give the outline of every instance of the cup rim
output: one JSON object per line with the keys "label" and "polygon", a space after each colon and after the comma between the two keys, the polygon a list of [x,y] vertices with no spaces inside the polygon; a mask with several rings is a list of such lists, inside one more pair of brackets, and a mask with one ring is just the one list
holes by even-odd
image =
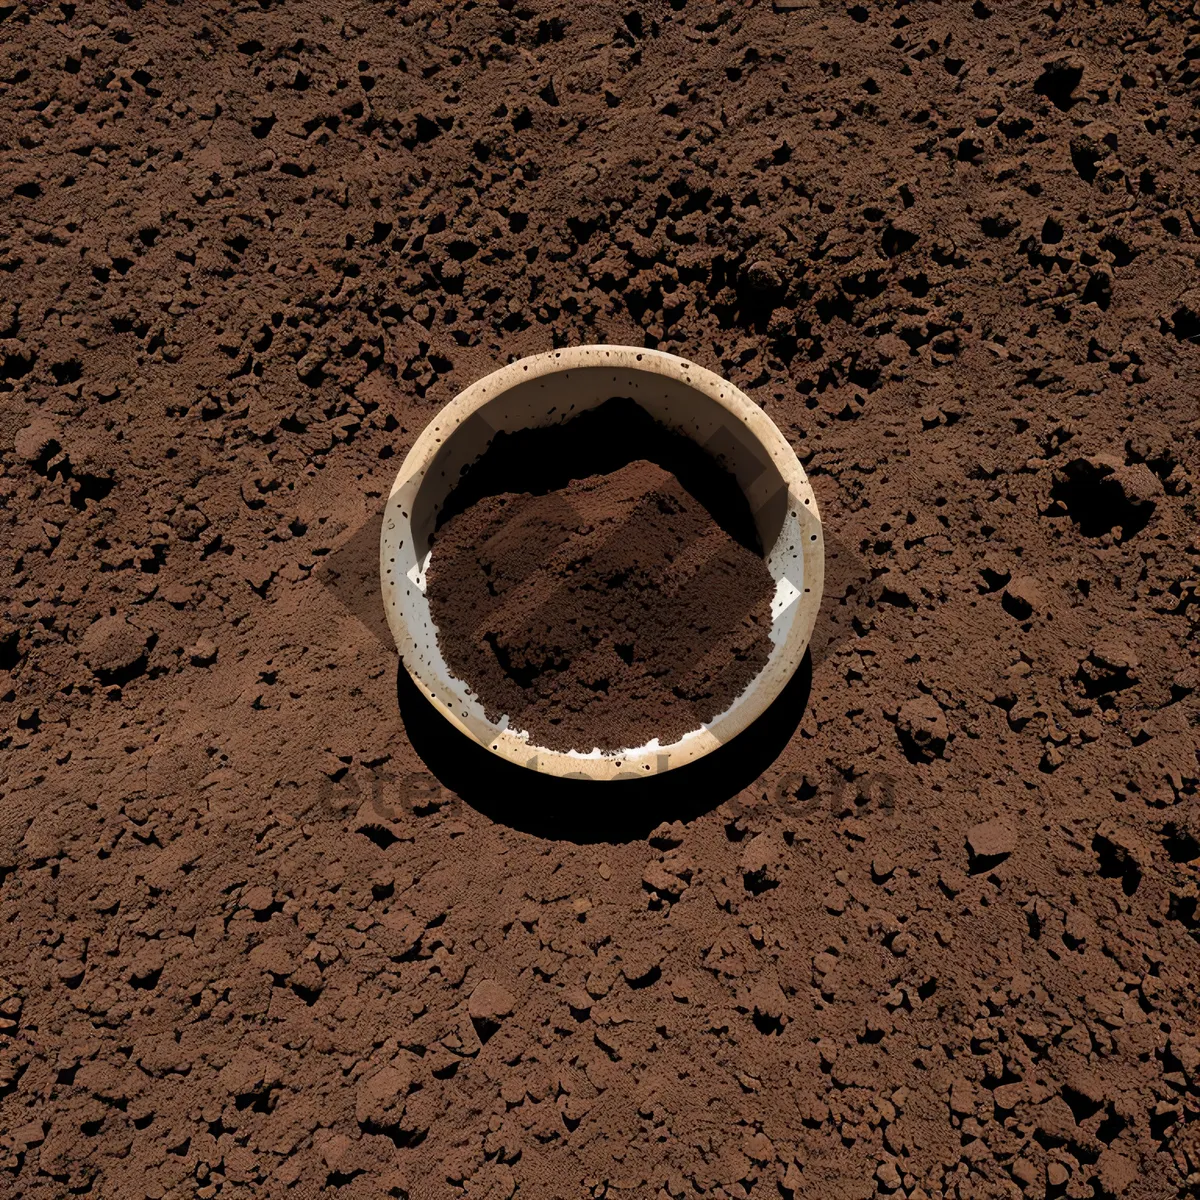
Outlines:
{"label": "cup rim", "polygon": [[[385,614],[405,667],[421,694],[460,732],[503,759],[546,774],[581,779],[626,779],[650,777],[697,760],[747,729],[780,694],[800,664],[809,643],[823,591],[823,535],[816,497],[796,454],[772,420],[736,386],[706,368],[668,352],[613,344],[595,344],[548,351],[516,360],[489,373],[460,392],[429,421],[402,462],[390,492],[382,524],[380,543],[380,575]],[[403,578],[394,564],[405,538],[413,538],[408,507],[438,454],[467,419],[513,387],[541,377],[593,367],[613,367],[667,377],[702,394],[734,416],[771,462],[786,486],[791,513],[801,531],[803,586],[794,599],[797,609],[781,646],[728,710],[669,746],[659,747],[655,740],[643,747],[611,752],[585,754],[539,747],[530,738],[490,722],[463,719],[455,692],[465,681],[443,678],[426,664],[416,667],[417,645],[395,593]]]}

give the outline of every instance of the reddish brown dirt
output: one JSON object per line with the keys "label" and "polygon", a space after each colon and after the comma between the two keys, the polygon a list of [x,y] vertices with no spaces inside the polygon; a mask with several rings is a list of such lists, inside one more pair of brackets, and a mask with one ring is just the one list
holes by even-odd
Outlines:
{"label": "reddish brown dirt", "polygon": [[506,715],[540,747],[584,752],[640,747],[655,738],[667,746],[730,707],[768,661],[774,582],[761,555],[739,543],[677,477],[652,462],[636,460],[608,474],[591,475],[542,494],[506,493],[484,497],[446,523],[436,536],[427,577],[427,592],[440,648],[455,676],[468,682],[493,721]]}
{"label": "reddish brown dirt", "polygon": [[[80,3],[0,7],[0,357],[4,591],[0,885],[0,1191],[21,1196],[456,1196],[1164,1197],[1185,1194],[1200,1173],[1196,493],[1200,332],[1195,10],[1182,4],[665,5],[129,5]],[[646,800],[628,840],[586,845],[527,833],[532,783],[454,799],[415,753],[416,709],[398,716],[396,655],[381,631],[373,563],[382,498],[413,435],[455,391],[508,357],[589,339],[663,346],[723,373],[763,404],[805,460],[829,531],[829,584],[795,735],[761,767],[745,734],[740,791],[725,766],[689,777],[690,820],[644,833],[674,810]],[[608,800],[546,801],[564,822],[609,818]]]}

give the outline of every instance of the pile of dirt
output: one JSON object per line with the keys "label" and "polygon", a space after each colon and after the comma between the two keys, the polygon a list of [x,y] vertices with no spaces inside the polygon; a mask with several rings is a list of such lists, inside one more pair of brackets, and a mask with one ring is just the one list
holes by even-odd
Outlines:
{"label": "pile of dirt", "polygon": [[775,585],[762,556],[739,544],[674,475],[647,461],[637,460],[609,474],[589,476],[543,495],[507,493],[483,498],[445,524],[436,536],[427,575],[427,593],[443,656],[456,676],[468,682],[493,721],[507,714],[515,728],[528,730],[534,744],[561,750],[612,751],[641,746],[655,738],[667,746],[728,708],[766,663],[770,650],[770,605]]}
{"label": "pile of dirt", "polygon": [[[1196,22],[1176,3],[753,4],[181,4],[6,2],[0,9],[0,1170],[0,1191],[26,1197],[445,1196],[1117,1197],[1148,1200],[1194,1192],[1200,1170],[1200,763],[1200,543],[1197,538],[1200,199],[1195,188]],[[476,769],[427,701],[407,694],[378,598],[379,515],[402,456],[443,403],[501,362],[562,345],[601,341],[671,349],[730,379],[770,414],[804,462],[824,519],[828,578],[811,657],[769,743],[756,731],[618,804]]]}

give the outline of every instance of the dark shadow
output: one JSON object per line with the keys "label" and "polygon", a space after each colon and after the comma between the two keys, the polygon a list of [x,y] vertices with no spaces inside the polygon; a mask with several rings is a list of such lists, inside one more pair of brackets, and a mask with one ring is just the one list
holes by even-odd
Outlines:
{"label": "dark shadow", "polygon": [[422,695],[401,663],[398,669],[397,692],[400,711],[410,743],[439,782],[487,819],[539,837],[582,843],[618,843],[644,839],[660,822],[691,821],[734,797],[763,773],[788,744],[804,715],[811,687],[812,663],[809,654],[779,696],[750,728],[699,761],[644,780],[596,782],[557,779],[505,761],[459,732]]}
{"label": "dark shadow", "polygon": [[1133,895],[1137,890],[1142,877],[1141,869],[1125,848],[1115,844],[1098,832],[1092,840],[1092,848],[1099,861],[1099,875],[1104,878],[1118,878],[1122,880],[1122,889],[1125,895]]}
{"label": "dark shadow", "polygon": [[315,573],[317,579],[345,608],[371,631],[383,645],[390,647],[394,644],[383,606],[379,570],[382,511],[369,518],[349,540],[326,557]]}
{"label": "dark shadow", "polygon": [[1156,510],[1156,503],[1151,499],[1127,495],[1117,479],[1105,473],[1105,469],[1085,459],[1077,459],[1067,464],[1049,492],[1054,505],[1045,514],[1052,517],[1068,515],[1084,538],[1096,538],[1120,529],[1119,542],[1125,542],[1145,528]]}
{"label": "dark shadow", "polygon": [[[383,608],[383,597],[379,588],[379,531],[384,524],[381,510],[364,523],[347,542],[326,557],[316,572],[317,581],[389,649],[395,647]],[[862,555],[835,535],[827,532],[824,544],[824,592],[809,646],[813,666],[817,666],[854,632],[852,620],[862,607],[869,607],[870,569]],[[4,668],[7,645],[0,641],[0,668]]]}
{"label": "dark shadow", "polygon": [[1162,829],[1162,843],[1172,863],[1192,862],[1200,857],[1200,841],[1189,831],[1173,822],[1168,822]]}
{"label": "dark shadow", "polygon": [[969,863],[968,874],[972,877],[992,871],[1010,857],[1009,852],[991,855],[977,855],[968,847]]}
{"label": "dark shadow", "polygon": [[[382,521],[382,512],[374,515],[344,544],[327,556],[314,575],[317,581],[388,648],[393,650],[394,642],[383,607],[379,575],[379,543]],[[825,575],[822,601],[809,646],[813,667],[817,666],[844,641],[854,634],[853,618],[870,607],[871,571],[861,553],[827,530],[825,541]],[[0,669],[4,669],[8,644],[0,640]]]}
{"label": "dark shadow", "polygon": [[1070,59],[1059,59],[1045,64],[1042,72],[1034,84],[1034,93],[1043,96],[1062,111],[1066,111],[1080,101],[1072,94],[1082,79],[1083,69]]}
{"label": "dark shadow", "polygon": [[571,481],[614,472],[636,460],[650,461],[673,475],[731,537],[760,556],[762,549],[751,509],[736,479],[722,461],[724,448],[720,436],[714,436],[707,448],[659,423],[631,398],[613,398],[560,424],[497,433],[485,452],[467,468],[437,514],[436,529],[485,497],[512,492],[543,495],[565,488]]}

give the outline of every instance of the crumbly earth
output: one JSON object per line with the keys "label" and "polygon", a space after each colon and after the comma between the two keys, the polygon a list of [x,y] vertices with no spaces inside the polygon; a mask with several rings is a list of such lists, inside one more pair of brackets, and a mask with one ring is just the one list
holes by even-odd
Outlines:
{"label": "crumbly earth", "polygon": [[[1200,1172],[1197,454],[1200,332],[1196,7],[1177,3],[747,4],[262,4],[7,3],[0,10],[1,667],[0,1166],[7,1195],[449,1197],[1166,1197],[1194,1192]],[[533,837],[513,787],[508,822],[457,801],[414,752],[376,596],[378,514],[399,460],[425,422],[462,387],[510,356],[596,339],[673,349],[724,374],[762,404],[804,458],[828,532],[828,588],[793,737],[736,795],[715,768],[686,778],[699,815],[681,823],[646,800],[641,835],[599,845]],[[561,800],[567,818],[604,796]]]}
{"label": "crumbly earth", "polygon": [[584,752],[639,747],[655,739],[668,746],[730,707],[766,664],[771,650],[771,601],[776,587],[762,556],[739,543],[677,477],[653,462],[636,460],[610,473],[588,476],[542,494],[508,493],[483,497],[444,525],[435,538],[425,585],[442,652],[455,676],[468,682],[493,721],[506,715],[540,747]]}

